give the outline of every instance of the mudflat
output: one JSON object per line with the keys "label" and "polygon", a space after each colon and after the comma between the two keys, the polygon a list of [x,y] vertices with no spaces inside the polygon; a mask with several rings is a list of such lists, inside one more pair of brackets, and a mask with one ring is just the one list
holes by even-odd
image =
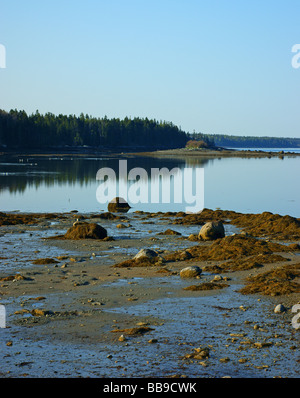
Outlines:
{"label": "mudflat", "polygon": [[[40,214],[0,213],[0,302],[6,309],[6,327],[1,329],[0,340],[2,357],[0,373],[1,377],[222,377],[299,377],[299,333],[297,311],[300,298],[300,219],[268,213],[256,214],[244,214],[228,211],[204,209],[200,214],[172,213],[147,213],[134,210],[124,214],[107,212],[83,214],[77,212]],[[201,240],[198,235],[202,226],[209,221],[223,222],[226,236],[213,240]],[[101,238],[70,234],[70,229],[91,224],[100,226],[107,231]],[[182,269],[196,266],[202,270],[194,276],[182,277]],[[151,255],[137,255],[142,249]],[[273,310],[280,304],[279,313]]]}

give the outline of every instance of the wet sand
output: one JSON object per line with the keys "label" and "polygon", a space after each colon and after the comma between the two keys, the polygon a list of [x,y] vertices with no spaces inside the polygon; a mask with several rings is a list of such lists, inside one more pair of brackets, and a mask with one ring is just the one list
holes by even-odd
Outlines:
{"label": "wet sand", "polygon": [[[196,256],[178,261],[171,257],[175,252],[187,250],[201,252],[213,246],[213,241],[198,242],[187,238],[192,234],[197,235],[203,222],[177,214],[152,214],[140,212],[130,212],[107,219],[94,214],[65,213],[60,214],[28,216],[22,220],[23,215],[14,213],[20,217],[11,225],[2,224],[0,228],[0,278],[0,303],[6,307],[6,328],[1,329],[0,338],[2,358],[0,372],[1,378],[24,377],[184,377],[299,377],[299,330],[292,326],[292,306],[300,302],[300,294],[298,290],[293,293],[276,295],[254,294],[243,294],[239,291],[247,284],[247,277],[288,266],[298,269],[300,257],[297,219],[291,231],[291,239],[274,229],[272,234],[265,233],[256,239],[291,247],[279,253],[285,260],[266,263],[259,267],[218,273],[209,271],[212,265],[221,266],[225,260],[201,260]],[[68,240],[51,238],[64,234],[81,215],[85,222],[98,222],[114,240]],[[164,259],[171,258],[155,266],[135,267],[119,267],[115,265],[132,258],[142,248],[154,249]],[[242,229],[257,232],[250,224],[244,228],[233,218],[224,224],[226,237],[241,233]],[[180,278],[180,270],[191,265],[198,265],[203,271],[199,278]],[[184,288],[212,281],[216,284],[225,286],[221,290],[189,291]],[[207,211],[205,218],[230,216],[226,213]],[[176,230],[182,235],[157,235],[168,229]],[[273,312],[278,303],[285,305],[286,311],[279,314]],[[298,284],[300,277],[295,277],[291,283]],[[203,350],[207,355],[199,355]],[[245,255],[244,260],[252,257]]]}

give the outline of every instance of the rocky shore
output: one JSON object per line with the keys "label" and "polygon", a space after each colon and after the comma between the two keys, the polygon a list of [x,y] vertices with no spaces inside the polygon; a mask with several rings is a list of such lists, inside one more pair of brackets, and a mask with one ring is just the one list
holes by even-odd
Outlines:
{"label": "rocky shore", "polygon": [[200,214],[172,213],[147,213],[131,210],[126,213],[103,212],[96,214],[81,214],[77,212],[42,214],[0,213],[0,304],[6,308],[6,328],[1,328],[0,339],[2,357],[0,373],[1,378],[16,377],[279,377],[299,377],[299,332],[293,307],[300,302],[300,219],[268,213],[256,214],[245,214],[228,211],[204,209]]}
{"label": "rocky shore", "polygon": [[[138,152],[131,155],[142,156],[162,158],[166,157],[175,158],[180,158],[193,157],[191,158],[204,157],[212,158],[217,157],[219,158],[224,157],[231,157],[254,158],[269,158],[278,157],[283,159],[285,156],[289,157],[293,157],[300,156],[300,153],[290,151],[286,150],[286,151],[283,150],[276,152],[265,150],[265,151],[260,149],[254,150],[229,149],[223,148],[201,148],[197,149],[183,148],[163,150]],[[130,155],[128,152],[126,156]]]}
{"label": "rocky shore", "polygon": [[202,148],[195,149],[187,148],[168,149],[156,150],[136,148],[108,148],[100,150],[93,150],[90,148],[84,148],[78,147],[76,150],[71,148],[67,151],[66,148],[54,149],[48,151],[44,150],[39,150],[31,151],[27,150],[21,151],[10,151],[0,152],[0,158],[18,158],[29,157],[40,158],[52,156],[56,156],[60,158],[81,158],[85,157],[96,158],[100,156],[109,158],[114,157],[118,159],[124,157],[128,158],[133,156],[142,157],[173,158],[183,158],[190,157],[194,158],[201,157],[213,158],[230,157],[255,158],[271,158],[278,157],[283,159],[285,157],[296,157],[300,156],[300,153],[291,151],[289,150],[271,151],[259,149],[255,150],[241,149],[229,149],[220,147]]}

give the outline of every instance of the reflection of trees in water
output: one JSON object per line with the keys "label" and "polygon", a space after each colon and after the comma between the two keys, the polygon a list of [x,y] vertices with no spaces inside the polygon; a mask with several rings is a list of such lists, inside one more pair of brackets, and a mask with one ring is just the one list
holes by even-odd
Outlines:
{"label": "reflection of trees in water", "polygon": [[197,166],[198,167],[204,167],[206,164],[214,162],[217,159],[222,159],[220,158],[197,157],[192,156],[190,157],[185,157],[184,159],[185,163],[185,167]]}
{"label": "reflection of trees in water", "polygon": [[[56,185],[61,186],[78,184],[83,187],[95,182],[97,171],[101,168],[106,167],[111,168],[115,171],[117,179],[119,179],[119,158],[102,158],[94,159],[90,158],[86,159],[75,158],[71,159],[66,158],[58,159],[53,159],[30,158],[28,162],[24,159],[24,162],[19,164],[11,162],[11,164],[0,165],[0,192],[7,190],[11,193],[23,193],[27,187],[31,188],[33,187],[37,189],[42,186],[50,187]],[[151,168],[161,168],[165,167],[171,171],[174,167],[181,169],[185,167],[197,166],[201,167],[210,160],[206,159],[189,159],[185,158],[179,159],[171,159],[134,157],[130,157],[125,159],[127,160],[127,172],[136,167],[145,169],[149,177],[151,176]],[[1,173],[8,173],[6,176]]]}

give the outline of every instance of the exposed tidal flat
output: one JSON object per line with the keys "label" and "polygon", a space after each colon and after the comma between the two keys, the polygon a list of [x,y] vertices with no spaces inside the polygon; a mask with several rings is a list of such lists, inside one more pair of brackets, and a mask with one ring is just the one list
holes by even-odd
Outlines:
{"label": "exposed tidal flat", "polygon": [[[183,212],[155,212],[132,211],[127,213],[100,212],[82,213],[76,211],[61,213],[0,213],[0,302],[6,308],[6,328],[1,329],[1,377],[223,377],[299,377],[299,331],[292,322],[296,315],[291,309],[300,301],[300,219],[270,213],[246,214],[232,211],[204,209],[200,214],[187,214]],[[206,237],[199,233],[203,226],[211,222],[223,225],[224,235]],[[279,314],[273,311],[281,303]]]}

